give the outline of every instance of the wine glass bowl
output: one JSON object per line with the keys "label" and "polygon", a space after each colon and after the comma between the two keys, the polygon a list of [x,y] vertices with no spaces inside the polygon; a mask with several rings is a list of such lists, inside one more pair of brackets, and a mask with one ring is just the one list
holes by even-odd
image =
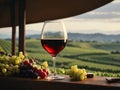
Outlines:
{"label": "wine glass bowl", "polygon": [[60,21],[56,20],[58,21],[45,21],[43,26],[41,34],[41,38],[39,39],[41,39],[41,43],[43,47],[53,58],[53,63],[54,75],[51,77],[54,79],[61,79],[64,77],[61,77],[57,75],[56,76],[56,71],[55,60],[56,56],[65,48],[67,41],[67,34],[65,26],[63,22],[64,21]]}
{"label": "wine glass bowl", "polygon": [[66,44],[66,41],[65,43],[63,39],[41,39],[41,42],[44,49],[50,54],[51,54],[52,57],[56,57],[57,54],[62,50],[63,50]]}

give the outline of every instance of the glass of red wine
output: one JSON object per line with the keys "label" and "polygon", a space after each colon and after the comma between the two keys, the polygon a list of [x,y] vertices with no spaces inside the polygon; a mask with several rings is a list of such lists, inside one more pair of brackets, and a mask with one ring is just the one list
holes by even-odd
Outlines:
{"label": "glass of red wine", "polygon": [[49,78],[56,79],[62,79],[65,78],[56,74],[56,68],[55,63],[56,59],[55,61],[57,55],[65,48],[67,41],[67,34],[65,26],[63,22],[64,21],[57,20],[53,20],[55,21],[46,21],[44,22],[41,34],[41,43],[44,49],[52,56],[53,64],[53,71],[54,71],[53,75],[49,76]]}

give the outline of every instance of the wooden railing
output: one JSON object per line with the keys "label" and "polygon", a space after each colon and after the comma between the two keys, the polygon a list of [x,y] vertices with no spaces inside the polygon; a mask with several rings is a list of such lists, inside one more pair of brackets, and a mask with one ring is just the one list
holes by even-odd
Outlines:
{"label": "wooden railing", "polygon": [[120,90],[120,83],[107,83],[105,79],[105,77],[99,77],[89,78],[83,81],[71,81],[71,80],[67,75],[66,78],[63,80],[45,80],[29,79],[22,78],[8,77],[0,77],[0,90]]}

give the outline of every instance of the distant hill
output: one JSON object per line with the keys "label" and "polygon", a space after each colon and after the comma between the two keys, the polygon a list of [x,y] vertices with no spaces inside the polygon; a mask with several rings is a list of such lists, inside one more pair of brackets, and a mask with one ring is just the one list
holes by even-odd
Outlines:
{"label": "distant hill", "polygon": [[[112,35],[100,34],[102,33],[89,34],[75,33],[68,33],[68,39],[70,40],[74,40],[81,41],[79,40],[88,41],[93,41],[106,42],[113,42],[120,41],[120,35],[114,35],[110,34]],[[36,34],[32,35],[27,35],[27,38],[32,38],[39,39],[40,37],[40,35],[39,34]]]}
{"label": "distant hill", "polygon": [[1,34],[0,32],[0,39],[6,39],[11,38],[11,35],[7,34]]}

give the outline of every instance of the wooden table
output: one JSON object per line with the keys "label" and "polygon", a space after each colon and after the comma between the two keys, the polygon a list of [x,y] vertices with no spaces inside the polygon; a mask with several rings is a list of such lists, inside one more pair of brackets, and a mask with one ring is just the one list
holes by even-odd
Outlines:
{"label": "wooden table", "polygon": [[6,77],[0,77],[0,90],[93,90],[91,89],[96,90],[120,90],[120,83],[107,83],[105,79],[105,77],[96,77],[87,79],[83,81],[71,81],[69,77],[67,75],[66,78],[63,80],[45,80],[29,79],[22,78]]}

